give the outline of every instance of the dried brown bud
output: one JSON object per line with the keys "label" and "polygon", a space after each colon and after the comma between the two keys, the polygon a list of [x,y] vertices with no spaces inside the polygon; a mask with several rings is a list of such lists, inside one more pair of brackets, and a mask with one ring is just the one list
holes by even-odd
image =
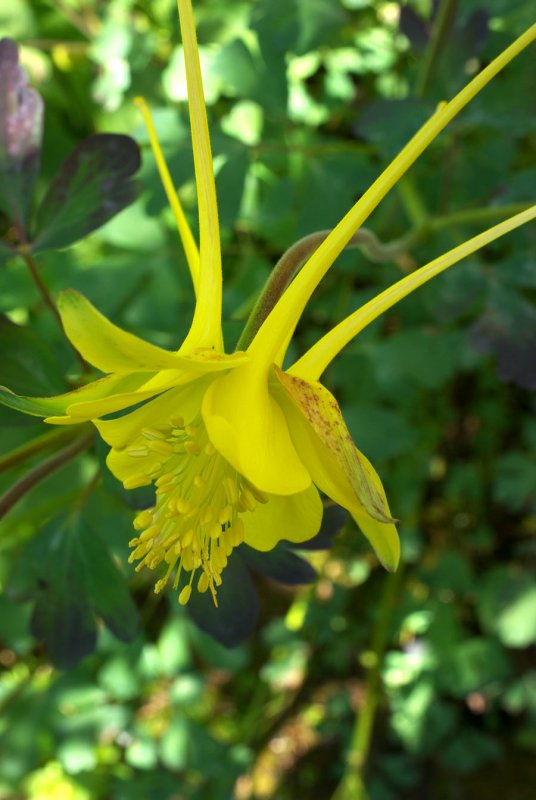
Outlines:
{"label": "dried brown bud", "polygon": [[43,130],[44,103],[38,92],[28,86],[28,78],[25,71],[19,64],[19,56],[17,44],[9,39],[0,39],[0,175],[2,186],[0,193],[0,205],[12,218],[20,221],[31,203],[35,181],[38,173]]}
{"label": "dried brown bud", "polygon": [[0,156],[13,161],[20,161],[40,150],[43,130],[43,101],[38,92],[28,86],[28,80],[25,70],[19,65],[18,50],[16,43],[8,39],[1,39],[0,45]]}

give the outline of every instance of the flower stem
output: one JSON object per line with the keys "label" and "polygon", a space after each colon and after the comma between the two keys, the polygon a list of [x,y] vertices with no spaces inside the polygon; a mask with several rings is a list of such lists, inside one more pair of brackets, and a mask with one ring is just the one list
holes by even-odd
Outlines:
{"label": "flower stem", "polygon": [[[297,241],[286,250],[274,267],[248,319],[237,344],[237,350],[246,349],[272,309],[305,262],[326,238],[331,233],[330,229],[310,234]],[[370,260],[377,262],[393,260],[405,250],[405,240],[398,240],[385,244],[381,242],[371,230],[362,227],[349,241],[347,248],[360,248]]]}
{"label": "flower stem", "polygon": [[33,468],[7,490],[0,498],[0,519],[21,499],[32,489],[57,470],[88,448],[94,437],[94,432],[91,430],[67,445],[67,446]]}
{"label": "flower stem", "polygon": [[421,98],[425,96],[429,88],[431,82],[442,51],[454,20],[458,4],[458,0],[442,0],[440,4],[439,8],[430,39],[426,50],[422,64],[422,69],[419,76],[416,87],[416,95]]}
{"label": "flower stem", "polygon": [[[507,205],[461,210],[448,215],[433,217],[423,217],[419,212],[413,215],[415,226],[405,235],[395,240],[385,243],[381,242],[373,232],[366,228],[361,228],[352,238],[346,247],[361,249],[368,259],[374,262],[395,261],[399,256],[409,253],[410,249],[432,234],[458,225],[478,223],[510,217],[527,209],[531,205],[525,202]],[[236,346],[237,351],[246,349],[273,307],[314,250],[324,241],[330,231],[319,231],[302,238],[292,245],[281,257],[274,267],[244,327]],[[405,184],[413,193],[414,189],[410,184]]]}
{"label": "flower stem", "polygon": [[[45,283],[43,281],[40,275],[33,257],[25,246],[22,245],[16,250],[25,262],[29,270],[31,276],[45,304],[51,312],[59,327],[63,335],[65,334],[61,317]],[[88,365],[79,352],[71,345],[76,357],[79,362],[83,372],[87,374],[90,370]]]}
{"label": "flower stem", "polygon": [[65,442],[73,438],[73,431],[69,428],[59,428],[35,438],[0,457],[0,473],[9,469],[25,461],[34,455],[45,450],[54,449],[57,444]]}
{"label": "flower stem", "polygon": [[363,776],[370,750],[376,713],[381,697],[381,672],[385,650],[388,643],[389,630],[392,620],[392,614],[402,582],[403,570],[402,564],[396,572],[386,577],[383,593],[372,635],[370,651],[370,665],[366,675],[364,691],[364,701],[356,716],[355,724],[347,754],[343,776],[331,800],[366,800],[367,796]]}

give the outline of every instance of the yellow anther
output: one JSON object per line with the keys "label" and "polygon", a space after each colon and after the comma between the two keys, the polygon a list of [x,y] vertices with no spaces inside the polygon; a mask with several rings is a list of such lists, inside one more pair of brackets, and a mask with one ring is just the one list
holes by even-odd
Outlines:
{"label": "yellow anther", "polygon": [[163,440],[167,438],[164,433],[156,429],[147,427],[142,429],[142,433],[143,437],[150,441],[155,440]]}
{"label": "yellow anther", "polygon": [[234,523],[228,531],[230,535],[230,539],[235,547],[242,543],[245,537],[245,531],[243,521],[238,517]]}
{"label": "yellow anther", "polygon": [[184,419],[182,416],[178,415],[174,415],[170,417],[170,422],[173,427],[174,428],[179,429],[183,429],[184,427]]}
{"label": "yellow anther", "polygon": [[174,446],[170,442],[161,440],[152,440],[149,444],[151,451],[155,452],[161,455],[168,456],[174,454]]}
{"label": "yellow anther", "polygon": [[206,482],[204,478],[203,479],[201,475],[197,474],[194,478],[193,482],[195,487],[199,489],[203,488],[206,486]]}
{"label": "yellow anther", "polygon": [[256,501],[254,495],[249,489],[245,488],[241,492],[238,505],[239,505],[239,508],[243,508],[243,510],[253,511],[256,505]]}
{"label": "yellow anther", "polygon": [[123,485],[126,490],[129,490],[141,487],[150,484],[150,479],[148,475],[144,474],[137,474],[129,477],[123,481]]}
{"label": "yellow anther", "polygon": [[205,572],[203,572],[200,577],[197,586],[197,590],[201,593],[206,592],[209,587],[210,583],[210,579],[209,575]]}
{"label": "yellow anther", "polygon": [[228,503],[225,507],[220,510],[218,517],[219,522],[223,525],[231,519],[233,510],[232,506]]}
{"label": "yellow anther", "polygon": [[216,585],[216,586],[220,586],[222,582],[222,579],[219,573],[218,572],[215,572],[214,576],[213,574],[213,580]]}
{"label": "yellow anther", "polygon": [[166,507],[166,516],[169,518],[175,515],[176,511],[176,507],[177,497],[172,497],[167,500]]}
{"label": "yellow anther", "polygon": [[172,481],[175,477],[175,473],[170,471],[170,472],[165,473],[158,478],[155,482],[155,486],[159,487],[164,484],[166,484]]}
{"label": "yellow anther", "polygon": [[189,424],[184,429],[187,436],[194,438],[197,434],[199,430],[198,426],[190,424]]}
{"label": "yellow anther", "polygon": [[181,552],[181,547],[179,542],[172,547],[169,548],[166,552],[164,559],[166,563],[171,564],[175,563]]}
{"label": "yellow anther", "polygon": [[232,505],[236,504],[238,500],[238,489],[237,484],[235,479],[228,477],[223,480],[223,486],[226,496],[228,503]]}
{"label": "yellow anther", "polygon": [[196,561],[195,556],[190,549],[189,549],[182,553],[181,561],[183,566],[186,571],[191,571],[194,567]]}
{"label": "yellow anther", "polygon": [[187,441],[184,446],[185,450],[188,454],[192,456],[196,456],[200,454],[201,450],[200,446],[194,441]]}
{"label": "yellow anther", "polygon": [[140,447],[138,448],[134,448],[127,450],[127,455],[134,457],[146,457],[149,453],[149,449],[146,447]]}
{"label": "yellow anther", "polygon": [[162,545],[164,548],[168,548],[177,541],[181,533],[177,531],[173,531],[170,535],[166,537],[164,541],[162,541]]}
{"label": "yellow anther", "polygon": [[192,510],[192,503],[185,498],[179,497],[176,501],[176,508],[178,512],[182,514],[186,514]]}
{"label": "yellow anther", "polygon": [[133,547],[137,546],[140,542],[140,539],[137,537],[133,537],[129,542],[129,547]]}
{"label": "yellow anther", "polygon": [[186,585],[181,591],[179,595],[178,600],[179,604],[185,606],[188,602],[191,596],[192,590],[191,585]]}
{"label": "yellow anther", "polygon": [[154,590],[155,594],[159,594],[165,587],[167,583],[168,578],[166,575],[166,577],[157,581],[155,585]]}
{"label": "yellow anther", "polygon": [[219,571],[226,565],[227,559],[223,550],[218,547],[213,547],[211,553],[211,560]]}
{"label": "yellow anther", "polygon": [[158,547],[152,549],[148,555],[146,560],[147,566],[151,569],[155,569],[161,562],[164,559],[165,553],[164,549],[162,547]]}
{"label": "yellow anther", "polygon": [[134,521],[133,525],[136,530],[141,530],[145,528],[152,523],[153,519],[153,515],[152,511],[144,510],[137,515]]}
{"label": "yellow anther", "polygon": [[129,560],[136,560],[143,557],[150,551],[152,546],[152,542],[143,542],[138,545],[132,552],[129,557]]}
{"label": "yellow anther", "polygon": [[194,538],[194,533],[193,529],[188,529],[190,530],[186,531],[181,538],[181,545],[184,549],[190,546]]}
{"label": "yellow anther", "polygon": [[203,508],[200,518],[201,524],[208,525],[214,521],[216,515],[215,515],[214,511],[209,505]]}
{"label": "yellow anther", "polygon": [[154,539],[161,531],[161,526],[158,524],[154,524],[149,527],[141,533],[139,537],[140,541],[146,541],[150,539]]}
{"label": "yellow anther", "polygon": [[256,487],[249,483],[248,482],[248,487],[251,492],[257,501],[263,504],[267,503],[269,498],[268,498],[267,494]]}
{"label": "yellow anther", "polygon": [[219,523],[215,523],[210,527],[209,531],[209,535],[212,540],[218,539],[221,535],[221,524]]}

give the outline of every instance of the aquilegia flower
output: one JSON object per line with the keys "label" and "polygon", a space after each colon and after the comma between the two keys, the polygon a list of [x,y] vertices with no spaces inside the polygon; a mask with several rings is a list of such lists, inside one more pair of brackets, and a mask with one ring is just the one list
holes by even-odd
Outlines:
{"label": "aquilegia flower", "polygon": [[[169,581],[180,589],[179,602],[187,604],[195,584],[200,593],[210,591],[214,601],[231,551],[243,542],[260,551],[271,550],[281,538],[297,544],[314,538],[320,527],[322,512],[319,490],[349,511],[387,569],[395,570],[399,557],[399,539],[379,476],[352,441],[334,396],[318,381],[328,364],[361,329],[414,289],[480,247],[536,216],[535,206],[468,241],[406,277],[338,324],[286,371],[281,366],[298,319],[319,281],[374,208],[441,130],[536,34],[536,25],[516,41],[448,103],[442,105],[312,255],[270,311],[244,351],[226,355],[221,332],[221,255],[214,176],[191,1],[178,0],[186,69],[199,210],[200,245],[198,250],[172,186],[143,103],[154,150],[184,245],[196,295],[196,305],[190,332],[176,353],[156,347],[113,325],[79,294],[69,290],[60,296],[59,309],[67,337],[89,363],[107,375],[84,387],[54,398],[26,398],[3,389],[2,402],[58,425],[92,421],[111,448],[107,464],[126,489],[155,484],[156,503],[135,516],[131,560],[161,572],[155,588],[158,593]],[[135,410],[113,419],[103,418],[133,406]]]}

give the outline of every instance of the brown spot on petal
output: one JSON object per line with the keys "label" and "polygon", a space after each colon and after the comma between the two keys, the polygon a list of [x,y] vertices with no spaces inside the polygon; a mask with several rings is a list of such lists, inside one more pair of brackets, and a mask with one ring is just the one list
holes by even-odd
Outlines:
{"label": "brown spot on petal", "polygon": [[339,406],[333,395],[319,382],[311,382],[283,372],[276,367],[277,377],[320,441],[329,452],[345,475],[360,503],[370,516],[383,523],[397,522],[391,517],[384,497],[371,476],[370,467],[357,449],[345,423]]}

